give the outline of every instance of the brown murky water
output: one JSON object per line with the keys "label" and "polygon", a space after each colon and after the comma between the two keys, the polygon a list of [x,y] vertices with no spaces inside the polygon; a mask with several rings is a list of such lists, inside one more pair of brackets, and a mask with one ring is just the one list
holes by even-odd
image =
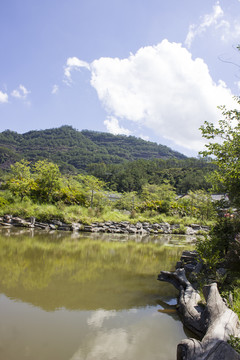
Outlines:
{"label": "brown murky water", "polygon": [[94,236],[79,234],[32,232],[34,231],[0,230],[0,360],[158,360],[175,360],[176,346],[186,335],[174,308],[176,293],[171,285],[158,282],[156,278],[160,270],[172,270],[184,247],[189,246],[184,243],[185,238],[167,236],[138,238],[112,235]]}

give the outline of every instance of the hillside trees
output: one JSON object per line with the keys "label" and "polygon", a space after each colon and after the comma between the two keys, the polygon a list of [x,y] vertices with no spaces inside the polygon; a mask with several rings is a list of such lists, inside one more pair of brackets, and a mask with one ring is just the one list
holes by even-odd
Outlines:
{"label": "hillside trees", "polygon": [[88,173],[93,175],[108,183],[109,188],[115,191],[122,192],[136,191],[140,194],[145,184],[153,184],[160,185],[167,181],[173,186],[178,194],[185,194],[190,190],[195,191],[201,189],[207,190],[212,186],[206,179],[206,174],[212,172],[215,166],[204,159],[194,159],[190,158],[182,160],[173,159],[165,160],[161,159],[147,160],[141,159],[121,164],[90,164],[87,168]]}

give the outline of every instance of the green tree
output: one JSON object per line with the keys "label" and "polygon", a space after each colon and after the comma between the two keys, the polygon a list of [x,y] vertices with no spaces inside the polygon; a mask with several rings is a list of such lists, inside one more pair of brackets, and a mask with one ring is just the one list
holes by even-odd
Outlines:
{"label": "green tree", "polygon": [[215,216],[215,212],[213,202],[212,202],[210,194],[208,193],[204,190],[198,190],[194,191],[189,191],[188,195],[183,198],[180,198],[178,201],[179,204],[182,205],[182,209],[184,209],[186,215],[194,216],[195,217],[199,217],[203,220],[208,220],[214,217]]}
{"label": "green tree", "polygon": [[[205,122],[201,129],[203,137],[211,141],[206,145],[206,150],[200,153],[205,157],[213,156],[212,162],[217,165],[217,169],[211,174],[211,179],[214,189],[220,192],[228,193],[230,199],[235,206],[240,207],[240,163],[239,159],[240,153],[240,111],[236,109],[232,110],[227,110],[225,106],[220,106],[224,118],[219,121],[218,126],[215,127],[213,123]],[[237,104],[240,105],[240,99],[236,97]]]}
{"label": "green tree", "polygon": [[176,196],[175,190],[173,186],[167,181],[166,181],[160,185],[151,184],[147,184],[143,186],[143,188],[141,196],[143,200],[150,201],[162,200],[167,201],[169,202],[174,200]]}
{"label": "green tree", "polygon": [[142,211],[148,210],[155,211],[162,213],[169,213],[171,205],[171,202],[175,200],[176,195],[175,191],[173,187],[169,182],[166,181],[160,185],[151,184],[147,184],[143,186],[143,190],[141,195],[141,199],[144,201],[139,205],[139,209]]}
{"label": "green tree", "polygon": [[34,185],[32,189],[32,195],[34,199],[40,202],[54,202],[58,196],[58,193],[61,188],[61,184],[62,178],[58,165],[55,164],[47,160],[40,160],[35,163],[33,167]]}
{"label": "green tree", "polygon": [[29,162],[25,160],[20,160],[22,161],[17,162],[13,165],[11,165],[11,171],[10,176],[6,183],[6,187],[10,190],[13,195],[21,198],[21,200],[25,197],[30,195],[32,188],[34,182],[32,176],[30,169],[30,164]]}
{"label": "green tree", "polygon": [[76,178],[76,179],[82,186],[84,190],[88,196],[89,202],[90,207],[97,206],[101,205],[102,201],[107,198],[106,197],[103,192],[103,191],[106,186],[106,184],[102,181],[96,178],[95,176],[91,175],[87,175],[79,174]]}
{"label": "green tree", "polygon": [[140,203],[139,198],[137,194],[137,192],[127,192],[123,194],[122,194],[120,198],[116,201],[114,205],[117,209],[124,210],[133,211],[139,204]]}

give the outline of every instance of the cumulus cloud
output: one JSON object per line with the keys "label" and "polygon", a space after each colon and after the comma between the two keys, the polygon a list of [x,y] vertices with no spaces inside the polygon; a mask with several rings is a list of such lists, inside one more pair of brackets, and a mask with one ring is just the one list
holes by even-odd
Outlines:
{"label": "cumulus cloud", "polygon": [[56,85],[53,85],[51,93],[53,94],[57,94],[59,90],[59,86],[55,84]]}
{"label": "cumulus cloud", "polygon": [[219,20],[223,17],[224,13],[221,7],[218,2],[213,6],[213,10],[211,14],[207,14],[203,16],[202,21],[199,25],[191,24],[185,41],[185,44],[189,49],[195,37],[205,32],[209,27],[214,26],[219,26]]}
{"label": "cumulus cloud", "polygon": [[150,129],[160,136],[170,140],[180,146],[197,151],[202,148],[203,141],[199,129],[205,120],[212,122],[218,121],[220,114],[216,106],[224,104],[235,107],[231,92],[223,81],[216,83],[212,80],[206,63],[200,58],[193,59],[190,52],[179,44],[163,40],[159,45],[140,48],[137,53],[124,59],[114,58],[101,58],[91,63],[91,84],[96,90],[99,98],[109,115],[117,119],[125,119]]}
{"label": "cumulus cloud", "polygon": [[14,97],[20,99],[26,99],[28,94],[31,92],[27,90],[26,87],[20,84],[17,89],[13,90],[11,94]]}
{"label": "cumulus cloud", "polygon": [[[104,123],[108,130],[113,133],[130,134],[129,130],[118,125],[122,120],[135,124],[135,129],[149,129],[161,138],[168,139],[174,144],[192,151],[202,150],[204,141],[199,130],[204,121],[217,122],[222,115],[216,106],[225,105],[230,108],[237,107],[231,91],[222,80],[214,82],[210,75],[208,67],[202,58],[193,59],[191,53],[179,43],[172,43],[164,39],[159,45],[140,48],[137,52],[124,59],[103,57],[95,60],[90,64],[84,65],[91,72],[91,85],[95,88],[99,99],[106,111],[108,116]],[[85,62],[76,58],[71,64],[86,64]]]}
{"label": "cumulus cloud", "polygon": [[8,101],[8,94],[1,91],[0,92],[0,103],[7,103]]}
{"label": "cumulus cloud", "polygon": [[231,41],[238,40],[240,36],[240,28],[239,21],[231,19],[231,20],[227,19],[225,15],[223,10],[218,1],[213,7],[212,13],[207,14],[200,18],[201,23],[197,25],[192,23],[189,27],[189,30],[185,41],[185,45],[189,48],[191,47],[192,43],[196,36],[198,36],[207,31],[207,29],[212,28],[218,32],[221,40],[226,42]]}
{"label": "cumulus cloud", "polygon": [[104,124],[109,132],[115,135],[119,134],[126,135],[130,135],[131,133],[131,131],[127,129],[120,126],[117,118],[112,116],[108,116],[106,120],[105,119]]}
{"label": "cumulus cloud", "polygon": [[72,79],[71,80],[71,75],[72,71],[77,70],[78,70],[81,68],[85,68],[89,70],[90,70],[90,65],[86,62],[77,58],[78,57],[71,57],[67,59],[66,65],[64,69],[64,71],[65,79],[67,83],[71,83]]}

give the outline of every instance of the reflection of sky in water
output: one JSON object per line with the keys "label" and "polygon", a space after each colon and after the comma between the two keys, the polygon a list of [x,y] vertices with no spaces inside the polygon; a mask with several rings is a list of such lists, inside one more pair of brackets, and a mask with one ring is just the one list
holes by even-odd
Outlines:
{"label": "reflection of sky in water", "polygon": [[153,306],[119,311],[99,309],[95,311],[71,311],[63,309],[52,312],[47,312],[29,304],[17,302],[1,294],[0,299],[0,359],[9,360],[24,360],[28,359],[41,360],[129,360],[173,360],[175,356],[177,343],[186,336],[181,323],[175,314],[162,313],[158,312],[161,306]]}
{"label": "reflection of sky in water", "polygon": [[175,297],[176,291],[168,284],[156,281],[158,272],[162,269],[167,270],[173,268],[182,250],[176,247],[163,248],[159,242],[144,244],[124,242],[98,241],[89,239],[73,240],[70,235],[41,233],[38,237],[29,238],[25,235],[0,237],[0,359],[7,360],[164,360],[174,360],[177,343],[185,337],[182,325],[172,307],[176,301]]}
{"label": "reflection of sky in water", "polygon": [[[71,360],[121,360],[134,359],[141,360],[152,359],[171,360],[175,358],[176,344],[184,335],[182,328],[179,322],[174,321],[171,317],[157,313],[156,308],[150,307],[143,309],[135,309],[127,311],[117,312],[98,310],[88,318],[87,322],[90,327],[94,327],[94,335],[81,340],[81,344],[79,348],[72,357]],[[93,318],[101,321],[101,327],[96,331],[96,323],[91,321]]]}

